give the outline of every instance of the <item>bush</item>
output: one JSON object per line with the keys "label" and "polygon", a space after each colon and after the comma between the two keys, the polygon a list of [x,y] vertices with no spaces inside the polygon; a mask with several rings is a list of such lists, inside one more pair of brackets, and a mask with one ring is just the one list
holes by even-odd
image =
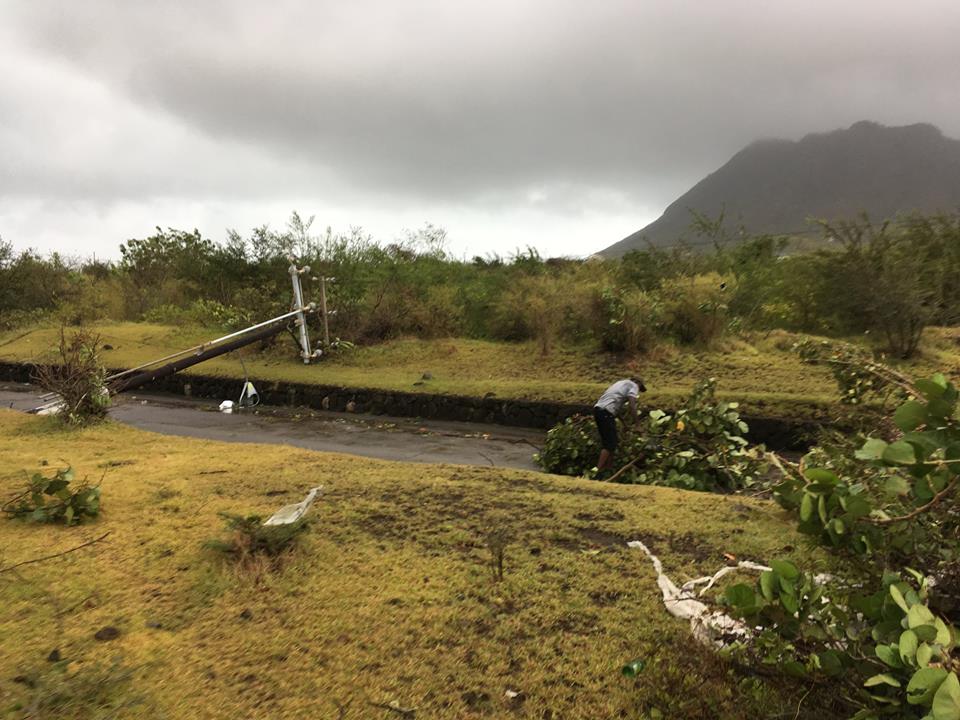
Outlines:
{"label": "bush", "polygon": [[[775,499],[796,517],[800,530],[836,552],[832,578],[815,578],[787,561],[773,561],[754,586],[741,583],[725,589],[725,602],[755,631],[732,651],[753,663],[777,666],[783,673],[816,684],[830,684],[855,718],[960,718],[960,658],[957,654],[957,633],[946,613],[957,609],[956,569],[960,551],[960,525],[956,513],[957,463],[960,459],[960,391],[941,374],[914,383],[875,361],[844,354],[838,380],[861,395],[892,388],[905,398],[892,415],[893,431],[859,440],[852,454],[842,444],[815,448],[799,464],[778,461],[785,477],[774,489]],[[863,382],[871,374],[879,380],[874,385]]]}
{"label": "bush", "polygon": [[[698,384],[675,413],[658,409],[649,412],[645,425],[629,427],[620,422],[620,443],[613,459],[613,467],[628,467],[618,478],[620,482],[661,485],[697,490],[734,490],[752,485],[760,479],[766,468],[762,447],[751,447],[743,436],[748,430],[746,423],[741,420],[735,403],[718,402],[715,397],[715,380],[709,379]],[[590,474],[600,451],[599,437],[592,418],[574,415],[548,431],[543,450],[534,458],[545,471],[569,475]]]}
{"label": "bush", "polygon": [[43,389],[56,395],[62,403],[57,415],[67,424],[80,425],[101,420],[106,416],[109,400],[109,393],[105,385],[106,372],[100,360],[100,337],[83,329],[76,331],[68,338],[65,331],[61,326],[57,353],[49,364],[35,366],[33,380]]}
{"label": "bush", "polygon": [[283,525],[263,526],[263,518],[256,515],[243,516],[229,513],[218,513],[225,521],[227,530],[231,531],[231,536],[226,540],[210,540],[205,543],[205,547],[215,550],[229,556],[242,565],[259,557],[275,560],[290,550],[294,545],[299,537],[308,527],[305,520]]}
{"label": "bush", "polygon": [[592,301],[593,322],[601,349],[610,352],[649,353],[656,345],[663,326],[662,307],[655,294],[640,290],[621,290],[607,287],[596,292]]}
{"label": "bush", "polygon": [[680,343],[708,346],[725,331],[728,321],[728,308],[726,302],[726,289],[728,280],[715,273],[665,280],[662,284],[660,290],[665,329]]}
{"label": "bush", "polygon": [[68,525],[80,523],[86,519],[96,517],[100,510],[100,486],[90,486],[85,479],[76,490],[71,491],[69,487],[74,478],[74,471],[70,467],[56,471],[52,477],[48,477],[39,472],[32,475],[25,490],[4,505],[2,510],[14,518],[24,519],[33,522],[62,522]]}

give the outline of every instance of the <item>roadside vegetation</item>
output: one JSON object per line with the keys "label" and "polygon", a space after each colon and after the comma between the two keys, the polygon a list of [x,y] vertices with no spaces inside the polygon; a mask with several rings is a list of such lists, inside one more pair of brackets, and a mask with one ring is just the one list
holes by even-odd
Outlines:
{"label": "roadside vegetation", "polygon": [[[960,311],[960,293],[951,279],[960,275],[960,216],[912,217],[877,225],[864,220],[822,228],[825,240],[817,250],[801,253],[784,237],[724,236],[718,224],[699,217],[700,244],[634,252],[618,260],[543,259],[530,249],[506,258],[491,256],[459,260],[447,255],[443,230],[430,226],[383,245],[356,229],[345,235],[314,231],[311,221],[294,214],[285,229],[257,228],[247,236],[232,231],[218,244],[196,233],[169,229],[123,244],[120,262],[44,257],[0,243],[0,358],[41,361],[58,346],[56,331],[62,324],[95,326],[109,349],[102,357],[111,368],[149,360],[227,330],[280,314],[289,307],[288,256],[312,267],[305,277],[308,299],[318,299],[317,277],[335,277],[327,286],[332,335],[358,344],[355,350],[331,353],[322,368],[304,367],[291,358],[282,336],[280,348],[261,347],[245,356],[259,377],[430,392],[587,402],[615,376],[639,371],[647,378],[652,405],[671,405],[703,377],[717,376],[719,397],[741,401],[746,411],[772,415],[829,418],[832,393],[826,374],[803,366],[790,348],[805,335],[851,340],[921,375],[960,363],[954,323]],[[238,376],[238,362],[232,356],[204,364],[201,371]]]}

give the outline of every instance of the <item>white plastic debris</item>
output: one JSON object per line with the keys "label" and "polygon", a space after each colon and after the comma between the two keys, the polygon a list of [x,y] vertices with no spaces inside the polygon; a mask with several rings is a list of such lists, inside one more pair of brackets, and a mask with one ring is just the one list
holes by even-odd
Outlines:
{"label": "white plastic debris", "polygon": [[505,692],[505,696],[510,699],[513,699],[518,697],[522,693],[509,689],[508,688]]}
{"label": "white plastic debris", "polygon": [[738,570],[766,571],[771,568],[747,561],[742,561],[736,566],[725,567],[713,575],[692,580],[679,587],[667,576],[663,573],[661,561],[640,541],[631,541],[626,544],[632,548],[643,550],[651,561],[657,574],[657,582],[662,594],[664,604],[668,612],[676,617],[689,620],[693,636],[701,643],[707,645],[723,646],[734,640],[746,638],[751,634],[748,627],[742,622],[718,611],[711,612],[707,605],[694,598],[693,591],[695,587],[702,584],[707,585],[700,593],[700,597],[715,584],[717,580],[730,572]]}
{"label": "white plastic debris", "polygon": [[58,414],[65,409],[65,405],[63,401],[59,399],[57,399],[42,405],[34,409],[33,412],[38,415],[54,415]]}
{"label": "white plastic debris", "polygon": [[271,526],[291,524],[301,519],[313,503],[318,495],[322,490],[324,486],[319,486],[311,489],[303,501],[299,503],[291,504],[283,507],[275,513],[262,524],[265,526]]}
{"label": "white plastic debris", "polygon": [[234,405],[234,402],[230,400],[224,400],[219,407],[220,412],[227,414],[232,414]]}

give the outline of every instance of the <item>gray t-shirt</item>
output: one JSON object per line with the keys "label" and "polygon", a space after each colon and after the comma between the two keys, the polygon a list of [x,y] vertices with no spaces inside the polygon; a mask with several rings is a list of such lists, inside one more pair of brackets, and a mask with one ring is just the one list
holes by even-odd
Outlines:
{"label": "gray t-shirt", "polygon": [[639,386],[628,378],[614,383],[601,395],[595,406],[607,410],[615,416],[619,414],[625,402],[630,398],[638,398],[639,390]]}

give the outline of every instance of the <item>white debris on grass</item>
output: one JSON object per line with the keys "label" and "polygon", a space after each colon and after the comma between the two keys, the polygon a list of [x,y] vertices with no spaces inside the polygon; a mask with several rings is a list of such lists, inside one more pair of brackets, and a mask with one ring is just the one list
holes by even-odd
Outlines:
{"label": "white debris on grass", "polygon": [[297,503],[284,506],[263,523],[264,526],[271,526],[291,524],[301,519],[313,503],[319,493],[323,490],[323,486],[319,486],[311,489],[303,501]]}
{"label": "white debris on grass", "polygon": [[[676,617],[689,620],[693,636],[701,643],[706,645],[723,646],[735,640],[744,639],[751,635],[750,629],[742,622],[719,611],[711,611],[707,605],[695,598],[704,594],[724,575],[738,570],[765,571],[771,568],[753,562],[741,561],[735,566],[726,566],[713,575],[692,580],[679,587],[663,572],[661,561],[640,541],[631,541],[626,544],[631,548],[643,550],[651,561],[657,574],[657,583],[661,591],[666,610]],[[694,589],[699,585],[706,585],[699,595],[694,595]]]}

